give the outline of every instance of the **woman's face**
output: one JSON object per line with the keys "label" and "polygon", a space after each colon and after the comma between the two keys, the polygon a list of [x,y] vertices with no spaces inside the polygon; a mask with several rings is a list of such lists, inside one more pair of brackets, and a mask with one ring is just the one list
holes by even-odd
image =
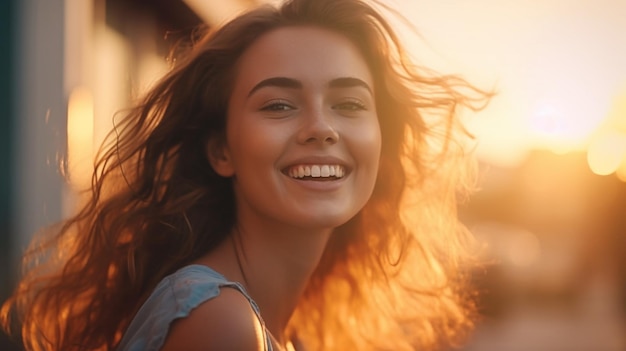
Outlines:
{"label": "woman's face", "polygon": [[377,175],[381,148],[381,135],[376,111],[373,78],[366,63],[356,47],[346,38],[330,31],[313,27],[285,27],[266,33],[246,50],[237,63],[234,85],[228,108],[226,139],[224,147],[209,152],[213,168],[223,176],[232,176],[236,196],[238,221],[268,228],[332,229],[346,222],[361,210],[371,196]]}

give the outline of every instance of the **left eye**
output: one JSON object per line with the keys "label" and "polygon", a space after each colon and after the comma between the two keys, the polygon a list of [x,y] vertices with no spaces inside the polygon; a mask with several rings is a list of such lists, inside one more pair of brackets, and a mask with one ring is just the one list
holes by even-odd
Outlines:
{"label": "left eye", "polygon": [[337,110],[358,111],[362,110],[366,110],[366,106],[362,102],[355,100],[351,100],[344,102],[340,103],[333,106],[333,109]]}

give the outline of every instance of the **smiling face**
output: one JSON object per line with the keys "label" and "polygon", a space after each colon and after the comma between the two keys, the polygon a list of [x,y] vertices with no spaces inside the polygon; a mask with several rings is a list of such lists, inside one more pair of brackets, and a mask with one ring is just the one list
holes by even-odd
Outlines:
{"label": "smiling face", "polygon": [[330,31],[313,27],[287,27],[274,30],[262,36],[247,49],[237,63],[233,90],[229,100],[225,143],[219,148],[209,147],[209,157],[216,172],[225,177],[232,177],[236,196],[238,221],[273,230],[283,228],[319,230],[334,228],[346,222],[360,211],[371,196],[377,176],[381,147],[381,135],[376,111],[373,78],[365,61],[355,46],[346,38]]}

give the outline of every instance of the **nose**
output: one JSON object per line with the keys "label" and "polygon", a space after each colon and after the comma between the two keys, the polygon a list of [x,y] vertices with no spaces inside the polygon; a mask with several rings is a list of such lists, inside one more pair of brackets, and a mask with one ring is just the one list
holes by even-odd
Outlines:
{"label": "nose", "polygon": [[305,144],[310,144],[314,143],[327,144],[329,145],[334,144],[338,141],[339,135],[332,122],[332,117],[325,114],[321,111],[313,111],[304,116],[303,117],[303,122],[298,134],[298,142]]}

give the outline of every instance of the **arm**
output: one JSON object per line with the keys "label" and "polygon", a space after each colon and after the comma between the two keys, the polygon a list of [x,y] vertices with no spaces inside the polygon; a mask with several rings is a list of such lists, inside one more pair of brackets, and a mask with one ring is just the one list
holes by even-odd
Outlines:
{"label": "arm", "polygon": [[224,350],[252,350],[265,351],[264,334],[261,324],[247,299],[237,290],[230,288],[223,288],[218,296],[199,305],[186,318],[178,319],[172,323],[164,344],[161,351],[201,351]]}

